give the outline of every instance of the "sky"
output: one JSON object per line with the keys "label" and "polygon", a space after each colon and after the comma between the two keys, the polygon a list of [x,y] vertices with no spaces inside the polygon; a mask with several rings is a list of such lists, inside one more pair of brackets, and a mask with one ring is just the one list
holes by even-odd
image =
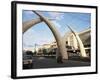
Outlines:
{"label": "sky", "polygon": [[[91,27],[91,14],[89,13],[83,13],[67,12],[52,12],[42,11],[38,11],[39,13],[45,17],[46,17],[55,25],[62,37],[64,36],[64,34],[70,31],[67,26],[68,25],[77,32],[79,32],[87,29]],[[48,27],[44,22],[42,22],[33,26],[29,29],[23,34],[23,48],[31,48],[35,46],[36,43],[39,46],[45,44],[51,43],[51,42],[55,41],[55,39],[51,31]],[[22,21],[25,22],[26,22],[33,19],[39,18],[34,12],[26,10],[23,10],[22,15]]]}

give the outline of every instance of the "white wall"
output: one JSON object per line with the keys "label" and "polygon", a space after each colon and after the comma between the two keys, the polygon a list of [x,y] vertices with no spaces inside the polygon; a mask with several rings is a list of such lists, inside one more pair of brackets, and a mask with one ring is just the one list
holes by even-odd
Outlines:
{"label": "white wall", "polygon": [[[11,68],[10,70],[11,67],[10,64],[11,66],[11,16],[10,11],[11,5],[10,7],[11,0],[0,0],[0,55],[1,53],[0,58],[0,80],[11,80],[10,76],[11,72]],[[99,2],[100,4],[100,0],[29,0],[27,1],[43,2],[58,3],[75,4],[90,5],[100,5]],[[42,80],[56,80],[56,79],[59,80],[100,80],[100,74],[93,74],[91,75],[84,75],[70,76],[56,77],[42,78]],[[35,78],[34,80],[41,80],[40,78]],[[25,79],[27,80],[31,80],[33,79]],[[98,56],[98,57],[100,57],[100,55],[99,53]],[[100,41],[100,36],[99,39],[98,41]],[[100,30],[100,28],[97,29]],[[98,43],[99,45],[100,43],[100,42]],[[100,15],[100,10],[99,13]],[[99,17],[100,19],[100,16],[98,16]],[[100,68],[100,63],[99,66]],[[100,52],[100,48],[99,51]],[[100,62],[100,58],[99,59]],[[100,35],[100,32],[99,33]]]}

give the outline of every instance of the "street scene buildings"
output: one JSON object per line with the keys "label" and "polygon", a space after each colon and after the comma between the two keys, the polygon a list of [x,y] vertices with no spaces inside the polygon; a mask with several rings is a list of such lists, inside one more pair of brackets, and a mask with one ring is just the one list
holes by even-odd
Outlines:
{"label": "street scene buildings", "polygon": [[[48,68],[65,67],[75,67],[86,66],[90,66],[91,64],[91,28],[89,27],[84,27],[86,26],[90,26],[90,15],[88,14],[82,13],[84,14],[76,13],[63,13],[45,12],[27,11],[23,11],[23,64],[23,69],[29,69]],[[55,27],[60,25],[57,24],[57,21],[60,22],[60,18],[65,20],[62,22],[65,23],[64,21],[69,21],[68,20],[74,25],[75,23],[79,25],[80,27],[75,30],[74,30],[72,26],[66,25],[69,30],[69,31],[65,29],[62,31],[58,31],[64,28],[62,24],[60,27]],[[35,19],[34,19],[27,20],[28,18],[32,17],[34,15],[36,16]],[[43,26],[48,26],[49,30],[48,29],[46,30],[44,31],[44,28],[42,29]],[[37,25],[40,27],[38,28],[32,28],[31,30],[30,28]],[[74,21],[72,17],[76,16],[77,19]],[[54,24],[52,20],[58,19],[56,22],[54,21]],[[35,40],[32,36],[32,35],[38,39]],[[26,15],[30,15],[28,14],[33,15],[31,16],[26,17]],[[38,33],[34,34],[32,34],[36,32],[34,31],[37,30]],[[82,21],[80,22],[76,22],[76,20]],[[68,17],[69,17],[69,18],[67,19],[64,18]],[[49,32],[50,29],[52,33]],[[85,19],[81,18],[84,17],[85,17]],[[49,34],[50,35],[52,36],[50,38]],[[52,16],[53,18],[53,19],[51,18]],[[24,20],[26,20],[28,21],[24,21]],[[88,22],[85,21],[89,20],[88,21]],[[41,24],[41,25],[38,24],[42,23]],[[47,32],[45,34],[45,31]],[[45,23],[46,25],[43,24]],[[38,38],[36,37],[39,36]],[[37,17],[38,15],[38,19]],[[70,18],[69,16],[71,16]],[[48,33],[49,35],[47,35]],[[45,38],[46,37],[48,38]]]}
{"label": "street scene buildings", "polygon": [[[79,50],[78,43],[76,39],[73,35],[72,33],[66,33],[63,38],[63,39],[67,40],[65,41],[66,43],[66,49],[67,47],[69,52],[72,51],[73,51],[73,52],[77,50],[78,51]],[[84,47],[87,53],[88,57],[89,57],[91,49],[90,46],[91,48],[91,44],[90,40],[91,42],[90,38],[91,40],[90,29],[83,31],[78,33],[84,45]],[[56,54],[57,49],[58,49],[56,41],[53,42],[48,44],[40,45],[42,46],[37,45],[36,52],[37,55],[42,55],[43,53],[44,48],[47,52],[47,53],[51,52],[55,52]],[[68,34],[69,34],[69,35],[68,36]],[[35,49],[34,50],[35,52]]]}

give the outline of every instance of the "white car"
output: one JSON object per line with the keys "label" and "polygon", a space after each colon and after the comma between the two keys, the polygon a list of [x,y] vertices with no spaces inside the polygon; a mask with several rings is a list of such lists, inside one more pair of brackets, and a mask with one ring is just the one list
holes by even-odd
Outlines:
{"label": "white car", "polygon": [[33,66],[33,59],[31,55],[24,55],[23,58],[23,67],[24,69],[28,68],[32,68]]}

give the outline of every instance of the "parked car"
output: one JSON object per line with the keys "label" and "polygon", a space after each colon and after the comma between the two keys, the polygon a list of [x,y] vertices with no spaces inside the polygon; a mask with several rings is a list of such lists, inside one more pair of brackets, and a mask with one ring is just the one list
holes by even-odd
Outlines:
{"label": "parked car", "polygon": [[23,67],[24,69],[28,69],[33,67],[33,59],[31,55],[23,55]]}

